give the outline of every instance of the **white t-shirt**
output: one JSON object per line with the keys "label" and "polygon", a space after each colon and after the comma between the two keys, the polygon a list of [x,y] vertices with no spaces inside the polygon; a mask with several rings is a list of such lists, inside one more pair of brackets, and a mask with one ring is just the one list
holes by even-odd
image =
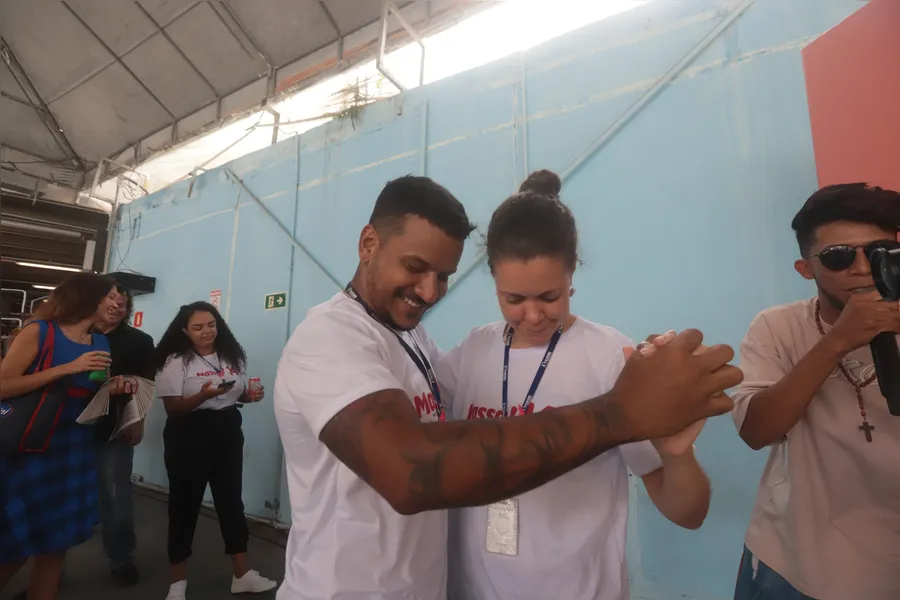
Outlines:
{"label": "white t-shirt", "polygon": [[[613,449],[551,482],[518,497],[519,529],[518,555],[514,557],[489,553],[486,548],[487,506],[452,510],[450,538],[450,596],[462,600],[525,600],[558,598],[568,600],[628,600],[629,582],[625,551],[629,496],[627,469],[640,477],[662,467],[660,457],[650,442],[642,442]],[[561,337],[527,413],[574,404],[609,392],[624,365],[623,348],[635,346],[632,341],[616,330],[579,318]],[[454,419],[500,418],[505,323],[499,322],[474,329],[465,340],[445,356],[436,368],[444,401],[451,404]],[[508,385],[510,417],[521,413],[521,407],[547,346],[510,350]]]}
{"label": "white t-shirt", "polygon": [[[447,511],[431,511],[409,516],[399,515],[387,501],[336,458],[318,438],[322,430],[334,415],[361,397],[386,389],[404,389],[424,423],[438,420],[435,403],[428,382],[391,331],[370,318],[359,303],[341,293],[311,309],[288,341],[278,365],[274,390],[275,415],[284,448],[292,521],[286,552],[285,580],[277,592],[277,600],[442,600],[446,597],[447,539]],[[433,365],[439,358],[439,351],[421,326],[402,334],[408,343],[411,337]]]}
{"label": "white t-shirt", "polygon": [[216,354],[202,357],[192,352],[186,362],[182,356],[170,356],[161,372],[156,376],[156,393],[159,398],[178,396],[189,396],[199,393],[206,382],[211,381],[216,385],[224,381],[235,381],[235,385],[226,393],[202,402],[195,410],[220,410],[236,404],[247,386],[247,375],[238,368],[229,365]]}

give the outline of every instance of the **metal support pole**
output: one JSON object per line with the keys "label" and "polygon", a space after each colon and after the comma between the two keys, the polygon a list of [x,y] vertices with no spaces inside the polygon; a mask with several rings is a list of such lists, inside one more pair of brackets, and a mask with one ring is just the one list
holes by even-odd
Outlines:
{"label": "metal support pole", "polygon": [[82,270],[89,272],[93,271],[93,265],[96,248],[96,240],[87,240],[86,242]]}
{"label": "metal support pole", "polygon": [[43,297],[36,298],[31,301],[29,305],[29,311],[30,313],[34,313],[34,308],[35,304],[41,301],[45,300],[50,296],[41,296]]}
{"label": "metal support pole", "polygon": [[427,98],[425,98],[422,105],[421,130],[420,153],[420,175],[424,177],[427,171],[427,156],[428,148],[427,144],[428,128],[428,118],[429,106]]}
{"label": "metal support pole", "polygon": [[119,194],[122,178],[120,174],[117,183],[116,190],[116,194],[114,199],[109,217],[104,261],[103,266],[103,273],[109,273],[109,265],[114,238],[114,234],[117,224],[119,209]]}
{"label": "metal support pole", "polygon": [[728,15],[685,55],[630,107],[599,136],[561,173],[560,177],[563,182],[586,161],[611,139],[649,102],[666,86],[670,83],[692,62],[752,4],[752,0],[748,0],[742,3],[732,10]]}
{"label": "metal support pole", "polygon": [[[736,7],[727,15],[702,39],[670,69],[640,98],[619,117],[578,156],[560,175],[560,179],[564,182],[581,166],[603,146],[617,133],[651,100],[670,83],[701,53],[739,17],[753,4],[753,0],[747,0]],[[481,248],[468,266],[461,270],[450,284],[448,291],[455,287],[480,265],[486,254],[485,250]]]}
{"label": "metal support pole", "polygon": [[28,296],[24,290],[8,288],[0,288],[0,291],[4,292],[22,294],[22,299],[21,304],[20,313],[24,313],[25,311],[26,296]]}
{"label": "metal support pole", "polygon": [[273,221],[284,235],[288,237],[292,244],[303,252],[339,289],[343,289],[343,285],[300,241],[298,241],[295,237],[265,205],[259,197],[255,195],[237,175],[229,168],[225,168],[224,171],[228,177],[232,180],[248,194]]}
{"label": "metal support pole", "polygon": [[395,16],[400,24],[415,42],[420,46],[421,52],[419,79],[419,85],[423,85],[424,81],[425,61],[425,46],[422,38],[408,22],[390,0],[384,0],[382,7],[381,24],[382,26],[380,39],[379,50],[376,61],[376,67],[379,72],[401,91],[405,91],[407,88],[401,84],[397,78],[388,70],[384,64],[384,59],[388,33],[388,19],[391,13]]}
{"label": "metal support pole", "polygon": [[271,145],[277,144],[277,140],[279,131],[280,117],[280,113],[268,105],[263,107],[265,111],[269,112],[273,117],[273,129],[272,134]]}

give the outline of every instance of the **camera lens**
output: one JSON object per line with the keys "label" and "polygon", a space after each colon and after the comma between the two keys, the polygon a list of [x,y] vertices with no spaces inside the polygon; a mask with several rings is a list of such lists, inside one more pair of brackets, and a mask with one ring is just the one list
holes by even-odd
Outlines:
{"label": "camera lens", "polygon": [[892,249],[878,248],[873,250],[869,258],[873,277],[876,288],[885,300],[894,301],[900,300],[900,249]]}

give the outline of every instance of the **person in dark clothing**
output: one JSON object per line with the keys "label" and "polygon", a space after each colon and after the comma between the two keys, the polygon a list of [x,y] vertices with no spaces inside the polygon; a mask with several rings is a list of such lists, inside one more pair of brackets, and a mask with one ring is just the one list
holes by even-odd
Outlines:
{"label": "person in dark clothing", "polygon": [[[103,548],[109,562],[112,577],[119,584],[125,586],[136,585],[140,574],[132,561],[136,544],[131,479],[135,446],[142,441],[144,421],[128,426],[112,439],[120,415],[131,396],[126,394],[111,397],[109,414],[95,422],[95,438],[98,444],[97,451],[100,507]],[[117,284],[116,306],[107,312],[107,322],[98,327],[106,336],[109,342],[112,361],[110,376],[131,375],[153,380],[155,375],[152,363],[154,344],[151,336],[130,326],[129,322],[133,311],[132,292]]]}

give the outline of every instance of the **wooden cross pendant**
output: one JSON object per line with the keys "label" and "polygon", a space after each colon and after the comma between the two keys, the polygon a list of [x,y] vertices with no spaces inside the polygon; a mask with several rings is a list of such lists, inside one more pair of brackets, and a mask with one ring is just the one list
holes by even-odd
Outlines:
{"label": "wooden cross pendant", "polygon": [[864,432],[865,435],[868,443],[873,441],[871,432],[876,428],[870,425],[865,419],[859,427],[860,430]]}

